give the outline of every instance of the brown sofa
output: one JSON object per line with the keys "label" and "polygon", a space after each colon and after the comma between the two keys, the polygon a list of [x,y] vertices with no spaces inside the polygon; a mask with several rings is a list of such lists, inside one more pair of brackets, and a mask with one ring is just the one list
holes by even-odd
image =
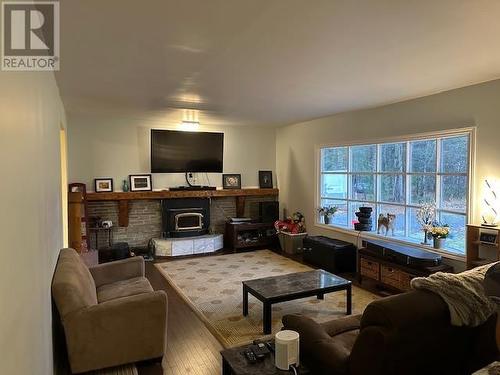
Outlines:
{"label": "brown sofa", "polygon": [[468,374],[497,359],[498,354],[495,339],[496,314],[481,326],[474,328],[450,326],[449,309],[440,297],[432,293],[421,291],[414,291],[377,300],[368,305],[363,315],[345,317],[321,324],[300,315],[288,315],[283,317],[284,328],[299,331],[301,358],[314,369],[314,374],[389,375],[399,375]]}
{"label": "brown sofa", "polygon": [[162,358],[166,348],[167,296],[163,291],[154,291],[144,275],[144,259],[140,257],[131,258],[88,268],[74,249],[63,249],[60,253],[52,284],[52,293],[63,324],[71,369],[73,373],[78,373],[146,360]]}

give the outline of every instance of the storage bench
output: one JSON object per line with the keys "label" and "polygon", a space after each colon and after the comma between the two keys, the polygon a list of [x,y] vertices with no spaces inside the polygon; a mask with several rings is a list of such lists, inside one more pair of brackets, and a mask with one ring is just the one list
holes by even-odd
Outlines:
{"label": "storage bench", "polygon": [[306,262],[332,273],[352,272],[356,272],[356,246],[348,242],[329,238],[324,236],[308,236],[303,241],[303,260]]}

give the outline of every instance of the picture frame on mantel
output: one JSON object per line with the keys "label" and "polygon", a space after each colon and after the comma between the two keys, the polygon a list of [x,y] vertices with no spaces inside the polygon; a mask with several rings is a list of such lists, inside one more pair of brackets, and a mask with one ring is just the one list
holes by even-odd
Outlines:
{"label": "picture frame on mantel", "polygon": [[139,174],[137,175],[129,175],[129,179],[130,191],[133,192],[148,191],[152,191],[152,175],[150,174]]}
{"label": "picture frame on mantel", "polygon": [[259,171],[259,186],[262,190],[263,189],[273,188],[273,180],[272,171]]}
{"label": "picture frame on mantel", "polygon": [[241,174],[223,174],[222,178],[223,180],[223,189],[241,189]]}
{"label": "picture frame on mantel", "polygon": [[94,179],[94,190],[96,193],[109,192],[113,192],[113,179],[111,178],[98,178]]}

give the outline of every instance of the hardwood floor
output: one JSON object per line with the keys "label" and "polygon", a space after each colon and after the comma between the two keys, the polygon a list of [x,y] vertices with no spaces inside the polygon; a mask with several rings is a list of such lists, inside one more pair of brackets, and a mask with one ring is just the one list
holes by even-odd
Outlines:
{"label": "hardwood floor", "polygon": [[[161,275],[152,262],[146,262],[146,275],[155,290],[165,290],[168,295],[168,316],[167,339],[166,370],[165,375],[184,375],[188,374],[205,375],[221,374],[221,361],[219,352],[223,349],[220,344],[195,314]],[[162,375],[160,364],[138,365],[139,375]]]}

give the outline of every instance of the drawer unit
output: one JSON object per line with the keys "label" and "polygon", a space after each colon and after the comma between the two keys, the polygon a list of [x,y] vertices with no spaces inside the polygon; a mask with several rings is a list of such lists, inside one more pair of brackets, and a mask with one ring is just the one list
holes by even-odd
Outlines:
{"label": "drawer unit", "polygon": [[405,291],[411,290],[410,282],[415,277],[426,277],[436,272],[453,272],[453,267],[445,264],[441,264],[441,257],[428,251],[401,245],[396,245],[388,241],[371,240],[362,242],[363,246],[358,251],[358,280],[361,284],[364,278],[374,281],[381,286],[386,286],[392,290]]}
{"label": "drawer unit", "polygon": [[400,290],[410,290],[410,280],[412,279],[412,275],[393,267],[382,265],[381,268],[381,277],[380,281],[385,284],[391,286]]}
{"label": "drawer unit", "polygon": [[365,276],[371,278],[375,280],[379,280],[380,278],[380,265],[379,263],[365,258],[361,258],[360,261],[360,272],[362,276]]}

